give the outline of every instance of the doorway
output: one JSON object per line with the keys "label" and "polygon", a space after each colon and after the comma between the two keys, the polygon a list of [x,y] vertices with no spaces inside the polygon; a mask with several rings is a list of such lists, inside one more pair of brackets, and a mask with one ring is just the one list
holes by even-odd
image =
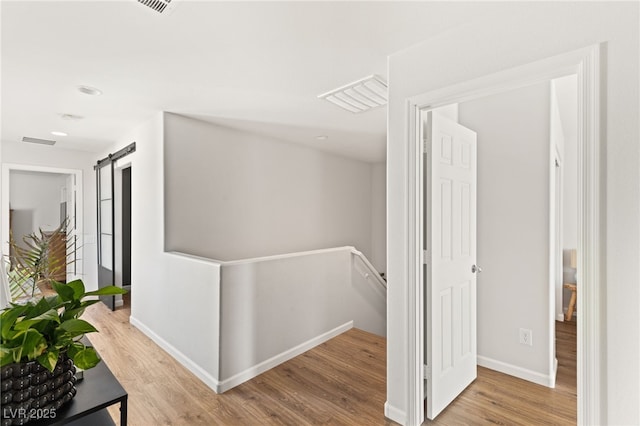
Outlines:
{"label": "doorway", "polygon": [[114,168],[114,227],[115,231],[114,238],[115,243],[114,252],[115,280],[115,285],[123,288],[129,292],[124,295],[118,295],[115,299],[115,307],[130,307],[132,290],[131,271],[131,199],[131,183],[132,167],[130,163],[125,161],[123,165],[121,161],[115,163]]}
{"label": "doorway", "polygon": [[[432,147],[423,160],[425,205],[423,216],[425,259],[425,349],[427,417],[431,419],[440,411],[432,409],[439,399],[450,401],[471,382],[469,373],[460,376],[456,394],[440,399],[433,388],[463,366],[465,352],[473,355],[475,369],[475,347],[468,349],[469,343],[475,345],[476,313],[468,308],[464,316],[457,312],[469,299],[475,308],[476,281],[470,271],[477,264],[485,270],[477,277],[477,361],[478,365],[549,387],[555,387],[557,364],[555,346],[555,296],[562,265],[562,194],[561,163],[564,152],[561,126],[556,126],[560,135],[553,135],[553,81],[547,81],[435,109],[428,113],[434,116],[444,115],[449,128],[444,134],[422,137]],[[463,238],[466,231],[475,227],[476,221],[468,222],[469,214],[455,214],[456,209],[474,212],[469,206],[476,201],[474,185],[459,185],[449,171],[446,176],[433,177],[442,167],[472,170],[476,152],[473,133],[466,137],[467,150],[455,144],[459,126],[477,132],[478,184],[477,215],[477,261],[475,236]],[[451,267],[457,259],[462,260],[461,271],[466,278],[451,278],[461,274]],[[441,354],[447,355],[446,372],[439,367]],[[429,351],[429,345],[439,343],[442,350]],[[445,229],[454,236],[440,242]],[[431,279],[444,267],[448,271],[446,275]],[[456,288],[456,283],[467,285],[467,293]],[[472,321],[474,326],[466,333],[464,325]],[[423,123],[438,122],[435,118],[425,120],[423,112]],[[451,218],[442,221],[446,211]],[[446,260],[439,252],[446,249]],[[435,284],[442,287],[434,293]],[[444,327],[444,318],[450,318]],[[429,393],[434,396],[430,404]]]}
{"label": "doorway", "polygon": [[[68,220],[66,233],[67,269],[56,278],[60,281],[70,281],[83,276],[83,191],[82,170],[6,163],[2,165],[2,174],[1,217],[3,253],[10,254],[9,235],[12,230],[17,241],[21,239],[20,235],[36,232],[40,229],[46,232],[59,226],[62,221]],[[4,289],[8,295],[8,289]]]}
{"label": "doorway", "polygon": [[[128,284],[131,285],[131,164],[123,159],[137,149],[134,142],[124,148],[98,161],[94,168],[96,172],[97,203],[98,221],[98,288],[112,285],[124,287],[125,264]],[[109,309],[114,310],[118,307],[123,306],[125,299],[120,295],[114,296],[100,296],[101,301],[106,304]]]}
{"label": "doorway", "polygon": [[122,170],[122,233],[123,237],[122,246],[123,270],[122,287],[128,290],[131,290],[131,165]]}
{"label": "doorway", "polygon": [[[601,345],[602,335],[598,325],[602,310],[602,302],[599,297],[603,261],[601,239],[603,230],[601,226],[600,181],[601,172],[600,137],[598,125],[601,121],[599,89],[600,81],[600,45],[595,46],[557,56],[509,70],[431,92],[407,99],[409,115],[406,151],[408,168],[407,172],[406,211],[407,228],[403,231],[409,250],[406,266],[408,281],[404,313],[408,330],[406,357],[408,368],[406,424],[420,424],[424,417],[422,405],[423,397],[423,355],[421,350],[424,333],[423,326],[423,291],[420,283],[423,254],[419,239],[420,219],[419,189],[422,173],[419,161],[422,141],[419,137],[421,124],[420,117],[423,111],[520,87],[576,73],[578,77],[579,111],[578,118],[579,136],[578,143],[581,154],[578,160],[579,169],[578,182],[579,213],[578,228],[578,275],[581,279],[581,290],[578,294],[578,303],[584,311],[578,318],[578,423],[598,423],[600,418]],[[387,406],[386,412],[395,416],[394,407]],[[550,321],[555,318],[550,312]]]}

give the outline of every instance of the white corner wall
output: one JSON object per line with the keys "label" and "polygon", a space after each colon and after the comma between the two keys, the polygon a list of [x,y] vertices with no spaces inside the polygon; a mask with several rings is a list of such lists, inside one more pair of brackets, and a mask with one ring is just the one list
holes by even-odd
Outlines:
{"label": "white corner wall", "polygon": [[605,319],[601,325],[601,333],[607,337],[603,343],[602,397],[600,408],[603,424],[631,425],[640,424],[640,336],[640,261],[640,154],[638,149],[640,112],[638,75],[640,62],[639,5],[635,2],[541,3],[505,3],[502,12],[458,27],[390,57],[389,66],[388,205],[388,268],[389,278],[388,311],[387,407],[401,423],[406,419],[408,403],[407,353],[409,346],[405,312],[407,307],[407,202],[407,98],[598,43],[606,43],[602,88],[605,92],[603,122],[599,123],[603,133],[607,163],[602,183],[606,188],[606,219],[602,219],[606,232],[606,286],[602,289],[601,300],[606,300]]}
{"label": "white corner wall", "polygon": [[132,272],[131,323],[140,329],[213,389],[218,386],[219,298],[219,284],[220,266],[215,262],[174,253],[165,253],[164,246],[163,129],[163,114],[159,113],[150,120],[138,126],[111,147],[111,153],[136,141],[136,152],[125,157],[122,161],[132,164]]}
{"label": "white corner wall", "polygon": [[[548,386],[555,382],[554,365],[549,363],[555,349],[549,343],[554,335],[549,319],[549,294],[549,183],[550,83],[547,82],[459,104],[459,123],[478,133],[478,170],[477,243],[478,263],[484,271],[478,276],[477,295],[477,319],[478,364]],[[519,327],[532,330],[534,346],[519,344]]]}
{"label": "white corner wall", "polygon": [[[82,268],[83,274],[82,278],[88,290],[97,289],[96,240],[95,176],[92,165],[99,159],[96,154],[84,151],[60,149],[47,146],[19,143],[2,142],[2,162],[6,163],[68,169],[75,169],[82,170],[83,182],[83,238]],[[0,235],[0,242],[8,241],[8,236]]]}
{"label": "white corner wall", "polygon": [[164,148],[165,114],[161,113],[134,130],[113,147],[114,151],[136,141],[136,152],[122,160],[131,164],[132,176],[132,291],[131,322],[213,389],[222,392],[355,325],[366,330],[385,332],[385,293],[377,294],[362,288],[363,283],[351,275],[351,247],[323,251],[230,262],[220,262],[191,255],[165,251],[165,157]]}
{"label": "white corner wall", "polygon": [[370,164],[340,157],[306,147],[173,114],[165,113],[166,249],[222,260],[232,260],[350,245],[371,256],[371,207],[372,189]]}
{"label": "white corner wall", "polygon": [[371,165],[371,250],[369,259],[378,272],[386,272],[387,265],[386,254],[386,232],[386,163],[376,163]]}

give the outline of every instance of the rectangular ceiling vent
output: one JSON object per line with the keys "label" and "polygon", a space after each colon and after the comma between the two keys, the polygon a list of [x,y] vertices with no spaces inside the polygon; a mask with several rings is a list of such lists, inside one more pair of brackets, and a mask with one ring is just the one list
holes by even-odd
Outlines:
{"label": "rectangular ceiling vent", "polygon": [[353,113],[360,113],[387,104],[388,99],[387,88],[387,82],[381,77],[377,75],[372,75],[317,96],[321,99],[324,99]]}
{"label": "rectangular ceiling vent", "polygon": [[170,5],[172,0],[138,0],[138,2],[154,10],[159,13],[165,13],[172,9]]}
{"label": "rectangular ceiling vent", "polygon": [[53,145],[57,142],[53,140],[42,139],[30,137],[23,137],[22,140],[23,142],[30,143],[40,144],[49,145]]}

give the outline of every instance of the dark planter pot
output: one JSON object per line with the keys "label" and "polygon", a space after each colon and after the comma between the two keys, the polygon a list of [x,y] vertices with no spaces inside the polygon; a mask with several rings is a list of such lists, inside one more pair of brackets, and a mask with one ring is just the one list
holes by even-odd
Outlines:
{"label": "dark planter pot", "polygon": [[2,419],[1,426],[20,426],[36,420],[55,418],[57,410],[70,401],[76,394],[75,384],[76,380],[75,374],[76,370],[72,360],[64,356],[59,359],[54,371],[50,372],[36,361],[13,364],[2,367],[0,371],[1,403]]}

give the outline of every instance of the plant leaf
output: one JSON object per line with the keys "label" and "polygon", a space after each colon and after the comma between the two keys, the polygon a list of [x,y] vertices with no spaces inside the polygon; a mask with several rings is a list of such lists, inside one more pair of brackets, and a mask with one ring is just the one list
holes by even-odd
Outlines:
{"label": "plant leaf", "polygon": [[73,359],[78,352],[85,349],[85,345],[79,342],[72,342],[67,348],[67,353],[69,357]]}
{"label": "plant leaf", "polygon": [[20,362],[21,357],[26,357],[27,359],[32,360],[39,356],[47,347],[47,342],[41,333],[34,329],[28,329],[17,333],[13,341],[20,340],[20,354],[20,358],[16,360],[15,357],[18,354],[14,354],[14,357],[15,362]]}
{"label": "plant leaf", "polygon": [[82,281],[80,280],[75,280],[65,284],[69,287],[73,289],[73,299],[75,300],[79,300],[84,296],[85,292],[85,287]]}
{"label": "plant leaf", "polygon": [[42,322],[53,321],[59,324],[60,320],[57,311],[53,309],[51,309],[38,316],[28,319],[23,320],[15,323],[14,330],[24,330],[28,329],[37,324]]}
{"label": "plant leaf", "polygon": [[[20,346],[16,347],[5,347],[5,345],[0,345],[0,366],[4,366],[12,363],[20,361],[22,351]],[[16,360],[17,357],[17,361]]]}
{"label": "plant leaf", "polygon": [[95,349],[90,346],[75,353],[72,358],[76,366],[82,369],[86,370],[92,368],[98,364],[100,360]]}
{"label": "plant leaf", "polygon": [[64,301],[70,301],[74,300],[74,292],[73,288],[72,288],[67,285],[55,282],[51,282],[51,284],[53,288],[56,292],[62,299]]}
{"label": "plant leaf", "polygon": [[28,304],[23,306],[15,306],[6,310],[4,310],[0,316],[0,321],[2,322],[1,329],[1,335],[3,341],[10,338],[10,331],[18,319],[29,308]]}
{"label": "plant leaf", "polygon": [[37,360],[42,366],[46,368],[52,373],[58,361],[59,355],[59,351],[56,349],[51,349],[38,357]]}
{"label": "plant leaf", "polygon": [[103,295],[112,295],[125,294],[128,292],[127,291],[119,287],[115,286],[107,286],[94,291],[88,292],[84,295],[86,296]]}
{"label": "plant leaf", "polygon": [[97,332],[97,329],[92,325],[86,321],[79,319],[71,319],[61,323],[59,327],[72,335],[77,335],[94,332]]}

